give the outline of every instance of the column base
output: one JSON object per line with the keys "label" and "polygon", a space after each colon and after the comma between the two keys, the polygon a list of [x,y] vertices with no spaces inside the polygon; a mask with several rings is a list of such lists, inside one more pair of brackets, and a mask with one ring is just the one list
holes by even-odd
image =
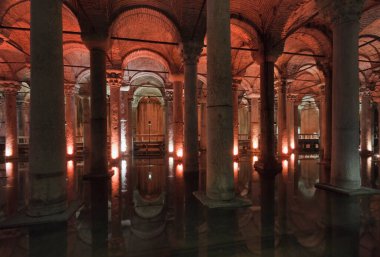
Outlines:
{"label": "column base", "polygon": [[20,158],[17,156],[5,156],[4,159],[6,162],[16,161]]}
{"label": "column base", "polygon": [[30,216],[25,212],[21,212],[0,222],[0,229],[7,229],[25,227],[44,224],[55,223],[63,222],[69,220],[72,215],[82,206],[83,202],[80,200],[71,203],[67,209],[63,212],[57,214],[39,217],[34,217]]}
{"label": "column base", "polygon": [[372,151],[364,150],[362,151],[360,151],[360,156],[363,157],[369,157],[373,155],[373,152]]}
{"label": "column base", "polygon": [[114,171],[112,169],[107,172],[109,173],[103,174],[94,174],[90,173],[85,175],[83,175],[82,179],[86,181],[93,181],[100,180],[109,179],[114,175]]}
{"label": "column base", "polygon": [[208,197],[205,192],[201,191],[195,191],[197,192],[193,192],[193,195],[205,206],[209,208],[238,208],[247,207],[252,205],[252,202],[248,199],[240,197],[237,196],[232,199],[227,201],[221,200],[215,200]]}
{"label": "column base", "polygon": [[324,190],[335,193],[347,196],[358,196],[367,195],[380,194],[380,190],[375,189],[366,187],[361,187],[357,189],[348,189],[335,186],[330,184],[322,183],[318,183],[314,185],[316,186],[315,187],[319,189]]}

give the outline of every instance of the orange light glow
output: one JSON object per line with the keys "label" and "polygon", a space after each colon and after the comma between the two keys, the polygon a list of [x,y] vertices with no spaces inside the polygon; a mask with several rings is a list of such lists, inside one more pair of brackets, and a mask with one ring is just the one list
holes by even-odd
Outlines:
{"label": "orange light glow", "polygon": [[282,151],[283,154],[288,154],[288,150],[289,151],[287,146],[283,146]]}
{"label": "orange light glow", "polygon": [[112,169],[114,173],[112,177],[112,183],[115,184],[113,183],[118,182],[119,176],[119,168],[117,167],[112,167]]}
{"label": "orange light glow", "polygon": [[7,177],[11,177],[13,172],[13,163],[11,162],[6,162],[5,166],[6,168],[6,175]]}
{"label": "orange light glow", "polygon": [[288,160],[283,160],[282,163],[283,171],[287,171],[288,167]]}
{"label": "orange light glow", "polygon": [[236,146],[234,146],[233,153],[234,156],[237,156],[238,154],[238,147]]}
{"label": "orange light glow", "polygon": [[252,141],[252,145],[253,149],[258,149],[258,143],[257,139],[253,139]]}
{"label": "orange light glow", "polygon": [[173,143],[169,143],[169,145],[168,149],[169,153],[173,153],[174,152],[174,148]]}
{"label": "orange light glow", "polygon": [[74,164],[73,160],[71,160],[67,162],[67,171],[70,173],[74,171]]}
{"label": "orange light glow", "polygon": [[183,164],[178,164],[176,167],[176,176],[178,177],[182,177],[183,175]]}
{"label": "orange light glow", "polygon": [[295,160],[295,154],[293,152],[290,157],[292,162],[293,161]]}
{"label": "orange light glow", "polygon": [[293,151],[295,148],[295,143],[293,142],[290,143],[290,147]]}
{"label": "orange light glow", "polygon": [[239,169],[238,162],[234,162],[233,165],[234,173],[237,174]]}
{"label": "orange light glow", "polygon": [[11,147],[9,146],[7,146],[5,150],[5,156],[8,157],[12,156],[13,152]]}
{"label": "orange light glow", "polygon": [[257,160],[258,162],[258,156],[253,156],[253,165]]}
{"label": "orange light glow", "polygon": [[177,157],[182,158],[183,156],[183,149],[181,148],[179,149],[178,149],[176,153],[177,155]]}

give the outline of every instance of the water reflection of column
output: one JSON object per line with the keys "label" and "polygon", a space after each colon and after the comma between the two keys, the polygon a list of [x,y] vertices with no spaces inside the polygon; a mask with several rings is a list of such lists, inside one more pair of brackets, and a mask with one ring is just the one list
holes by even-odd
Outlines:
{"label": "water reflection of column", "polygon": [[363,156],[362,158],[361,156],[361,172],[362,186],[372,187],[371,186],[371,181],[372,163],[372,157],[367,157]]}
{"label": "water reflection of column", "polygon": [[67,171],[66,175],[67,179],[67,196],[68,202],[75,200],[76,196],[77,189],[75,187],[76,182],[75,175],[75,165],[73,160],[69,160],[68,162],[67,160]]}
{"label": "water reflection of column", "polygon": [[18,208],[18,203],[19,203],[18,199],[19,181],[18,162],[14,161],[15,162],[7,162],[5,163],[6,171],[6,177],[7,181],[6,186],[6,215],[9,216],[17,212]]}
{"label": "water reflection of column", "polygon": [[51,223],[40,225],[30,226],[29,231],[29,257],[49,257],[53,256],[58,257],[67,257],[67,222],[58,222],[56,223]]}
{"label": "water reflection of column", "polygon": [[359,256],[360,232],[361,211],[360,204],[360,199],[356,197],[349,197],[343,196],[333,195],[330,197],[331,219],[331,233],[328,239],[331,243],[330,254],[327,256],[335,257],[339,257],[343,256],[348,257],[355,257]]}
{"label": "water reflection of column", "polygon": [[111,231],[110,250],[113,251],[116,256],[121,256],[116,253],[122,253],[124,245],[124,239],[122,233],[122,229],[121,224],[123,209],[122,211],[121,182],[121,176],[120,167],[112,167],[114,173],[111,180],[112,184],[111,185],[112,192],[111,205]]}
{"label": "water reflection of column", "polygon": [[184,220],[185,210],[184,206],[185,204],[184,181],[183,170],[183,165],[181,164],[177,164],[175,169],[175,223],[177,224],[176,229],[176,234],[178,239],[182,241],[185,237],[185,224]]}

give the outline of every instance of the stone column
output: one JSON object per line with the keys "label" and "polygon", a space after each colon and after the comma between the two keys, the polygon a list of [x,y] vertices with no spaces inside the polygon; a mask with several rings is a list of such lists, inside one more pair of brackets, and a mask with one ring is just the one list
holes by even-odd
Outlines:
{"label": "stone column", "polygon": [[5,129],[6,127],[5,134],[5,155],[6,159],[14,159],[18,158],[18,139],[17,120],[17,116],[16,99],[17,93],[20,88],[20,84],[15,81],[4,81],[0,82],[5,99]]}
{"label": "stone column", "polygon": [[55,214],[65,211],[67,206],[66,195],[66,153],[65,130],[64,84],[62,34],[62,0],[41,0],[39,1],[31,1],[30,5],[31,15],[31,108],[29,168],[30,198],[27,213],[32,216],[43,216]]}
{"label": "stone column", "polygon": [[120,89],[122,80],[120,71],[110,71],[107,75],[107,83],[110,88],[110,109],[111,137],[110,141],[111,145],[111,159],[118,159],[120,156]]}
{"label": "stone column", "polygon": [[19,137],[21,136],[27,138],[29,137],[29,113],[29,103],[25,98],[17,103],[17,105],[19,112],[18,118],[19,122]]}
{"label": "stone column", "polygon": [[133,94],[132,96],[130,92],[128,98],[127,114],[128,118],[127,119],[127,134],[126,138],[127,142],[127,150],[129,155],[131,156],[133,153],[133,131],[134,127],[133,118],[133,110],[132,106],[133,98]]}
{"label": "stone column", "polygon": [[200,108],[201,108],[200,112],[201,126],[200,141],[200,145],[201,151],[206,151],[207,147],[207,98],[207,91],[203,89],[202,90],[202,95],[200,99]]}
{"label": "stone column", "polygon": [[360,143],[361,155],[363,156],[367,156],[371,154],[373,149],[372,144],[372,122],[371,113],[372,115],[371,109],[372,111],[371,104],[371,93],[369,89],[367,88],[363,88],[361,94],[361,102],[360,125]]}
{"label": "stone column", "polygon": [[166,153],[171,154],[174,152],[174,148],[173,119],[173,90],[166,90],[165,93],[166,114],[166,132],[165,139]]}
{"label": "stone column", "polygon": [[251,101],[251,148],[252,148],[254,152],[258,151],[259,147],[260,125],[259,121],[260,119],[259,106],[259,99],[257,98],[252,98]]}
{"label": "stone column", "polygon": [[127,129],[128,109],[128,92],[123,90],[120,90],[120,151],[122,155],[126,155],[127,149]]}
{"label": "stone column", "polygon": [[300,104],[300,102],[296,100],[295,99],[294,106],[294,133],[295,149],[298,149],[299,145],[298,142],[299,142],[298,138],[299,139],[298,129],[300,125],[300,114],[298,108]]}
{"label": "stone column", "polygon": [[90,127],[91,117],[90,99],[89,94],[90,96],[89,90],[87,85],[86,87],[82,87],[80,90],[80,94],[82,102],[83,110],[83,153],[85,156],[89,154],[91,147],[91,125]]}
{"label": "stone column", "polygon": [[173,121],[174,146],[175,159],[182,159],[183,155],[183,134],[184,130],[183,109],[183,79],[184,79],[182,74],[171,74],[170,80],[173,84]]}
{"label": "stone column", "polygon": [[287,131],[286,122],[287,124],[286,109],[286,91],[287,83],[286,79],[283,79],[277,88],[278,103],[277,116],[278,136],[277,147],[277,151],[279,156],[288,154],[289,150],[288,146]]}
{"label": "stone column", "polygon": [[75,84],[71,83],[65,83],[64,85],[65,101],[65,115],[66,127],[65,125],[66,131],[66,152],[67,156],[71,157],[75,155],[76,151],[76,135],[75,131],[76,125],[76,110],[74,98],[75,86]]}
{"label": "stone column", "polygon": [[287,102],[286,106],[287,110],[286,109],[287,115],[287,125],[288,141],[289,151],[293,151],[296,150],[295,137],[295,111],[294,104],[296,97],[292,95],[288,95],[287,98]]}
{"label": "stone column", "polygon": [[232,83],[232,97],[233,117],[233,154],[234,156],[238,156],[239,152],[239,103],[239,86],[241,82],[241,78],[233,78]]}
{"label": "stone column", "polygon": [[350,189],[358,189],[361,185],[358,147],[359,141],[359,101],[358,54],[359,18],[363,1],[359,0],[352,1],[344,0],[332,2],[331,6],[333,38],[333,68],[332,107],[332,158],[331,162],[332,182],[334,186]]}
{"label": "stone column", "polygon": [[184,65],[184,86],[185,98],[184,105],[185,109],[184,116],[184,151],[183,155],[184,163],[184,172],[196,172],[199,170],[198,155],[198,112],[197,105],[198,107],[197,98],[197,65],[202,48],[201,44],[194,42],[184,42],[182,49],[182,53]]}
{"label": "stone column", "polygon": [[231,63],[230,20],[230,1],[207,0],[207,41],[208,43],[207,80],[207,178],[206,193],[209,198],[217,200],[229,200],[234,198],[233,149],[233,124]]}

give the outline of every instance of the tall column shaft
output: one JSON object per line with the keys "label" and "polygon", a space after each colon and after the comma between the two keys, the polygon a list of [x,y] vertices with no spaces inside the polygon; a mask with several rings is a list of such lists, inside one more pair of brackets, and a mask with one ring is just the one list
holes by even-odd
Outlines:
{"label": "tall column shaft", "polygon": [[288,140],[288,144],[289,150],[293,150],[292,151],[296,149],[295,144],[295,127],[294,114],[295,116],[294,109],[294,101],[295,101],[294,97],[290,96],[287,100],[286,108],[287,116],[286,114],[287,120],[287,126]]}
{"label": "tall column shaft", "polygon": [[120,73],[111,72],[107,74],[107,82],[110,88],[110,113],[111,137],[110,141],[111,145],[111,158],[116,159],[120,157],[120,93],[121,81],[122,81]]}
{"label": "tall column shaft", "polygon": [[29,178],[30,182],[30,199],[28,209],[28,214],[34,216],[40,216],[49,215],[61,212],[66,209],[66,161],[65,122],[63,71],[62,23],[62,0],[42,0],[38,1],[32,0],[31,5],[31,106],[30,114],[31,118],[30,131]]}
{"label": "tall column shaft", "polygon": [[[333,76],[332,99],[332,158],[331,162],[332,180],[333,185],[344,188],[351,189],[358,189],[361,185],[358,147],[359,141],[359,102],[358,51],[359,19],[358,15],[359,7],[350,2],[342,1],[344,8],[343,13],[336,13],[333,22]],[[338,5],[339,9],[343,9],[343,6]],[[354,1],[355,3],[361,1]]]}
{"label": "tall column shaft", "polygon": [[132,105],[133,97],[129,97],[128,99],[127,114],[128,118],[127,119],[127,134],[126,138],[127,142],[127,150],[129,155],[132,155],[133,153],[133,131],[134,127],[133,122],[133,110]]}
{"label": "tall column shaft", "polygon": [[370,92],[366,91],[364,91],[361,98],[362,100],[360,118],[360,142],[361,154],[365,155],[370,153],[373,150],[372,145],[372,128],[371,107],[371,99]]}
{"label": "tall column shaft", "polygon": [[107,174],[108,167],[107,166],[107,108],[106,85],[106,53],[104,49],[96,48],[90,48],[91,78],[91,148],[90,152],[91,168],[91,173],[94,175],[103,175]]}
{"label": "tall column shaft", "polygon": [[325,133],[323,146],[324,148],[324,153],[323,160],[326,162],[330,163],[331,159],[332,139],[332,87],[331,76],[327,77],[327,82],[325,88],[325,111],[323,124],[325,125]]}
{"label": "tall column shaft", "polygon": [[278,105],[277,116],[278,136],[277,149],[278,155],[287,154],[289,150],[288,147],[287,131],[286,122],[287,119],[286,114],[286,80],[283,80],[281,84],[279,86],[277,92],[278,90]]}
{"label": "tall column shaft", "polygon": [[259,103],[259,99],[257,98],[252,98],[251,101],[251,145],[252,143],[251,148],[255,151],[259,149],[259,145],[260,127],[260,122]]}
{"label": "tall column shaft", "polygon": [[196,172],[199,170],[198,155],[199,150],[198,147],[198,113],[197,90],[197,70],[198,58],[201,51],[201,47],[194,42],[187,42],[183,44],[182,52],[184,63],[184,88],[185,98],[184,105],[185,109],[184,116],[184,172]]}
{"label": "tall column shaft", "polygon": [[179,77],[178,80],[174,81],[173,84],[173,117],[174,121],[173,125],[174,135],[174,149],[175,155],[178,159],[183,157],[183,135],[184,131],[183,108],[183,84]]}
{"label": "tall column shaft", "polygon": [[239,80],[233,79],[232,93],[233,97],[232,103],[233,109],[233,155],[236,156],[239,154],[239,85],[241,81],[242,80]]}
{"label": "tall column shaft", "polygon": [[83,116],[83,144],[84,150],[83,148],[84,154],[88,154],[91,148],[91,116],[90,99],[88,95],[84,95],[85,96],[82,96]]}
{"label": "tall column shaft", "polygon": [[76,114],[75,110],[75,106],[74,95],[75,85],[73,84],[65,84],[64,88],[65,90],[65,115],[66,127],[65,125],[66,131],[66,155],[71,156],[75,155],[76,144],[75,121]]}
{"label": "tall column shaft", "polygon": [[201,102],[201,107],[200,115],[201,123],[200,142],[200,147],[202,151],[205,151],[207,148],[207,103],[205,102]]}
{"label": "tall column shaft", "polygon": [[230,1],[207,0],[207,40],[208,44],[207,79],[207,169],[207,176],[206,193],[209,198],[220,200],[228,200],[234,197],[233,155],[233,124],[231,63],[230,20]]}
{"label": "tall column shaft", "polygon": [[5,97],[5,124],[6,128],[5,135],[5,156],[7,159],[14,158],[18,158],[18,140],[17,117],[17,111],[16,104],[17,104],[16,100],[17,92],[20,87],[17,82],[13,83],[15,84],[3,85],[3,90]]}
{"label": "tall column shaft", "polygon": [[174,152],[174,148],[173,119],[173,91],[171,91],[167,90],[165,99],[166,101],[166,129],[165,138],[166,144],[165,142],[166,149],[166,153],[170,154]]}

